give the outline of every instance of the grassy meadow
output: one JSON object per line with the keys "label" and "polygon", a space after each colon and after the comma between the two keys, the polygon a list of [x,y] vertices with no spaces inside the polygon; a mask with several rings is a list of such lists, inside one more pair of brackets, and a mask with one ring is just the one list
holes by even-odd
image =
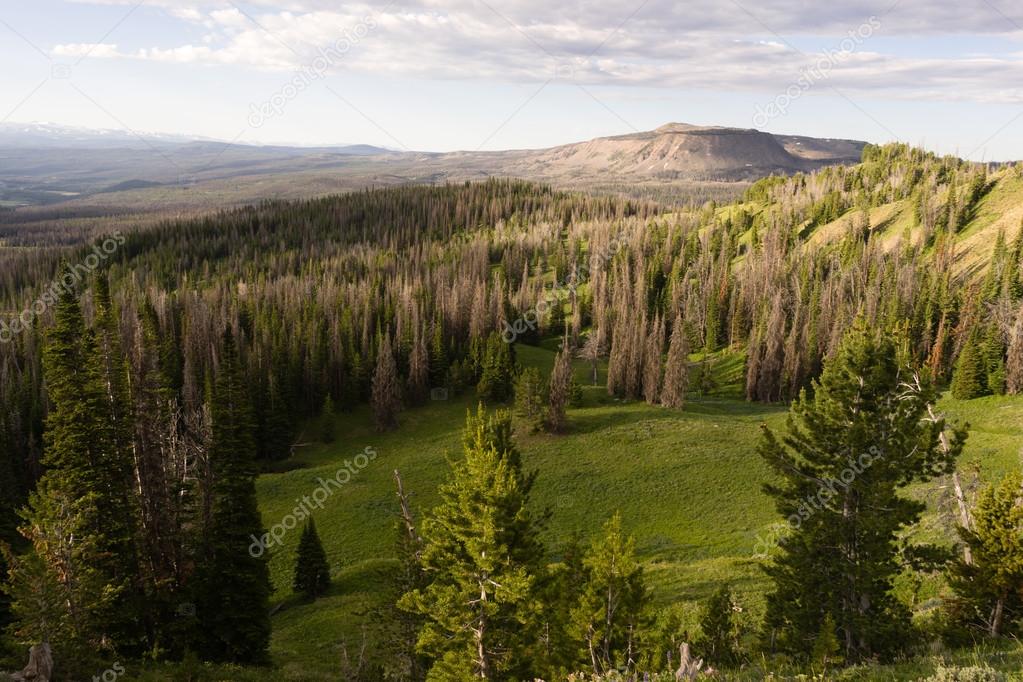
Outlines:
{"label": "grassy meadow", "polygon": [[[554,513],[545,534],[554,561],[570,534],[592,535],[607,517],[619,509],[645,563],[655,607],[677,604],[687,622],[694,622],[699,605],[718,585],[729,583],[744,608],[742,617],[751,630],[760,616],[767,583],[754,556],[757,538],[780,520],[759,488],[768,474],[755,449],[762,423],[779,430],[784,427],[787,407],[752,404],[739,398],[741,357],[714,357],[714,386],[703,395],[692,395],[684,411],[677,411],[609,398],[603,388],[603,367],[595,387],[586,363],[577,362],[576,377],[585,386],[583,405],[570,410],[570,432],[559,436],[519,433],[518,442],[526,467],[540,471],[532,499],[537,509],[549,508]],[[467,410],[475,408],[475,397],[466,394],[403,412],[399,430],[381,435],[373,431],[368,408],[337,416],[335,442],[301,447],[285,472],[261,475],[258,490],[265,527],[280,523],[302,499],[368,447],[377,454],[313,513],[335,578],[328,594],[314,603],[303,603],[292,593],[291,580],[299,530],[287,531],[281,546],[271,549],[270,566],[275,589],[272,654],[282,665],[281,679],[335,679],[344,650],[374,649],[380,610],[391,603],[389,573],[394,564],[396,498],[393,471],[399,469],[419,517],[437,502],[437,488],[448,474],[448,461],[461,455],[460,437]],[[940,407],[951,419],[969,422],[972,430],[963,459],[965,482],[990,480],[1018,464],[1023,443],[1023,399],[992,397],[966,402],[943,400]],[[929,539],[952,537],[949,492],[943,480],[909,491],[928,501],[930,512],[914,533]],[[518,346],[518,362],[548,370],[553,362],[553,349]],[[919,603],[941,589],[937,578],[910,597]],[[1019,654],[995,651],[992,657],[1020,662]]]}

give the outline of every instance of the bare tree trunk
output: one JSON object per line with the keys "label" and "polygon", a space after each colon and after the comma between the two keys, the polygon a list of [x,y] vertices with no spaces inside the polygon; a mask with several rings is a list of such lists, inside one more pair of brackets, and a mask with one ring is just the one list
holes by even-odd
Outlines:
{"label": "bare tree trunk", "polygon": [[[967,504],[959,475],[957,470],[953,470],[951,476],[959,514],[959,522],[962,527],[968,530],[972,530],[972,518]],[[972,551],[968,544],[963,543],[963,559],[966,565],[973,565]],[[950,447],[947,435],[943,430],[939,437],[942,453],[947,453]],[[939,418],[935,413],[932,406],[928,404],[928,412],[930,420],[936,422]]]}
{"label": "bare tree trunk", "polygon": [[996,603],[989,630],[990,637],[998,637],[1000,633],[1002,623],[1004,614],[1005,597],[1000,594],[996,602]]}
{"label": "bare tree trunk", "polygon": [[[960,525],[967,529],[972,529],[972,519],[968,508],[966,504],[965,497],[959,476],[957,471],[953,471],[951,475],[956,499],[959,511]],[[972,551],[969,545],[965,543],[963,545],[963,560],[966,565],[973,565]],[[946,440],[944,434],[942,436],[943,447],[945,447]]]}

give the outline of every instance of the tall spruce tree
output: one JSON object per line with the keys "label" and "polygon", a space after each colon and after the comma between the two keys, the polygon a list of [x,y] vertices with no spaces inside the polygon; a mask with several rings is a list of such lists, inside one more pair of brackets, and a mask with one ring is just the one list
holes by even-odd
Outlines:
{"label": "tall spruce tree", "polygon": [[325,397],[319,418],[319,438],[322,443],[333,443],[336,438],[336,418],[334,404],[329,392]]}
{"label": "tall spruce tree", "polygon": [[325,593],[330,585],[330,571],[326,555],[312,518],[310,518],[303,527],[297,551],[293,579],[293,589],[311,600]]}
{"label": "tall spruce tree", "polygon": [[[10,561],[10,595],[20,637],[31,644],[48,638],[60,663],[80,672],[98,653],[135,644],[130,627],[137,615],[130,588],[134,572],[133,517],[128,499],[130,463],[112,418],[95,335],[87,328],[75,292],[65,290],[57,300],[54,325],[48,334],[44,357],[45,382],[52,406],[46,421],[46,444],[43,462],[46,469],[22,514],[24,521],[21,532],[32,546],[29,556]],[[37,609],[43,591],[47,605]]]}
{"label": "tall spruce tree", "polygon": [[970,547],[970,561],[960,560],[953,565],[950,574],[950,582],[958,597],[953,604],[954,618],[967,627],[978,627],[994,638],[1005,633],[1007,625],[1013,628],[1014,635],[1020,632],[1016,622],[1023,611],[1023,594],[1019,591],[1023,581],[1023,506],[1020,501],[1022,478],[1019,473],[1010,473],[997,484],[987,487],[980,496],[972,516],[971,528],[959,528],[960,539]]}
{"label": "tall spruce tree", "polygon": [[712,596],[703,609],[700,621],[701,637],[696,644],[696,651],[708,662],[717,667],[734,665],[738,661],[737,646],[737,633],[734,621],[734,610],[731,592],[727,586],[721,586]]}
{"label": "tall spruce tree", "polygon": [[959,400],[967,400],[982,396],[987,393],[987,367],[979,347],[978,333],[974,332],[969,335],[957,359],[950,388],[953,397]]}
{"label": "tall spruce tree", "polygon": [[811,396],[804,391],[792,407],[787,435],[780,440],[765,426],[759,451],[778,478],[777,482],[764,488],[794,530],[767,571],[774,583],[765,620],[767,645],[806,658],[829,614],[833,617],[845,659],[851,662],[892,655],[910,639],[911,626],[908,609],[892,595],[892,582],[900,569],[896,544],[899,533],[919,519],[925,505],[899,494],[906,485],[950,472],[966,438],[963,431],[946,432],[944,420],[927,418],[936,392],[901,360],[897,341],[859,320],[843,340],[834,358],[828,362]]}
{"label": "tall spruce tree", "polygon": [[583,561],[586,577],[581,598],[572,613],[572,630],[581,646],[583,656],[597,677],[616,671],[633,671],[639,655],[637,645],[640,640],[649,596],[645,585],[642,566],[635,557],[635,540],[623,532],[621,514],[617,513],[605,523],[602,536],[595,540]]}
{"label": "tall spruce tree", "polygon": [[499,333],[494,332],[488,338],[484,347],[481,365],[481,375],[477,387],[477,391],[481,399],[488,402],[504,402],[513,396],[514,389],[515,367],[512,344],[505,342]]}
{"label": "tall spruce tree", "polygon": [[[104,522],[107,534],[121,539],[117,549],[118,573],[128,577],[120,607],[132,614],[142,614],[143,585],[137,550],[140,539],[137,535],[140,499],[132,493],[137,476],[132,464],[136,457],[133,451],[133,413],[127,385],[128,365],[122,349],[119,320],[111,298],[109,280],[104,272],[95,278],[93,296],[95,315],[94,333],[96,360],[100,382],[105,396],[104,425],[108,432],[110,447],[110,476],[119,478],[111,492],[117,495],[121,513],[107,517]],[[123,621],[122,629],[116,636],[123,648],[140,654],[145,647],[141,632],[134,622]]]}
{"label": "tall spruce tree", "polygon": [[419,639],[419,650],[434,659],[430,679],[475,679],[490,680],[521,679],[531,673],[531,651],[538,639],[537,624],[543,606],[537,598],[536,578],[543,569],[543,547],[538,536],[538,525],[526,507],[533,478],[522,473],[519,453],[511,442],[511,423],[507,413],[489,417],[481,406],[475,415],[468,415],[465,434],[465,458],[453,464],[450,480],[440,487],[441,502],[422,523],[423,546],[421,561],[428,585],[403,595],[400,606],[425,618]]}
{"label": "tall spruce tree", "polygon": [[199,568],[199,593],[196,612],[201,626],[196,647],[207,660],[256,664],[267,662],[270,633],[269,600],[271,589],[265,553],[250,553],[255,538],[261,538],[264,531],[258,508],[254,483],[256,478],[254,427],[248,395],[233,334],[229,326],[223,336],[221,356],[210,403],[211,439],[209,450],[210,490],[210,511]]}
{"label": "tall spruce tree", "polygon": [[546,415],[547,397],[547,387],[538,368],[534,367],[527,367],[520,374],[516,381],[515,390],[515,407],[517,415],[522,418],[533,432],[538,431],[543,427]]}
{"label": "tall spruce tree", "polygon": [[1006,391],[1006,374],[1005,347],[998,321],[992,321],[986,327],[983,340],[980,349],[985,368],[985,385],[988,393],[996,395],[1003,395]]}

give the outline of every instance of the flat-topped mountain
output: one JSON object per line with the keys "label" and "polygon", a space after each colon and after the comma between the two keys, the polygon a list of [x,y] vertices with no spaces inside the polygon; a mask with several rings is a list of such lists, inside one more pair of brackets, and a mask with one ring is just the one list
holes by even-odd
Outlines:
{"label": "flat-topped mountain", "polygon": [[755,179],[773,173],[790,173],[814,169],[829,164],[859,162],[864,142],[775,135],[751,129],[697,126],[681,123],[670,123],[655,130],[595,139],[522,154],[522,158],[511,164],[511,168],[526,175],[599,174],[640,179],[677,179],[730,181]]}

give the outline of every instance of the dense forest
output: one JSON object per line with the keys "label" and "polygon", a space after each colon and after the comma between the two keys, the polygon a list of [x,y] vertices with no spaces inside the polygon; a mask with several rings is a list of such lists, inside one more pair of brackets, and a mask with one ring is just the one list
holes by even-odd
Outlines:
{"label": "dense forest", "polygon": [[[521,467],[505,402],[534,429],[560,433],[573,397],[572,358],[607,363],[608,394],[684,410],[688,394],[712,381],[712,360],[721,349],[743,354],[746,400],[794,403],[787,435],[765,432],[761,454],[779,476],[768,491],[786,518],[825,481],[841,480],[851,458],[868,453],[869,465],[783,542],[769,572],[776,585],[761,638],[763,654],[828,665],[892,658],[911,643],[909,612],[888,594],[899,565],[892,549],[898,532],[921,516],[922,508],[897,496],[904,485],[952,473],[967,430],[947,423],[932,410],[938,392],[947,388],[958,398],[1023,393],[1023,226],[997,231],[983,255],[964,250],[963,239],[981,201],[1000,183],[1019,181],[1021,167],[990,167],[893,145],[866,148],[862,164],[758,181],[734,204],[685,209],[625,198],[576,194],[511,180],[370,190],[300,202],[276,202],[109,235],[87,246],[0,250],[0,370],[0,534],[7,587],[0,617],[20,644],[49,641],[67,674],[90,674],[111,656],[265,664],[270,631],[267,565],[249,549],[263,533],[253,479],[283,464],[324,415],[369,403],[379,430],[401,429],[403,409],[427,402],[433,392],[476,392],[485,406],[466,420],[465,459],[454,464],[439,507],[422,519],[402,516],[394,643],[395,679],[554,679],[580,669],[599,675],[696,669],[675,635],[656,638],[641,616],[649,595],[621,518],[610,519],[598,541],[553,564],[538,536],[547,514],[528,505],[534,475]],[[1020,524],[1010,482],[984,494],[955,559],[922,546],[907,554],[920,566],[948,563],[961,598],[947,610],[948,640],[1019,632],[1021,549],[992,550],[1005,524]],[[709,605],[695,653],[717,668],[739,665],[729,620],[731,597],[724,591]],[[296,587],[314,598],[324,581],[315,527],[306,527]],[[560,351],[550,378],[517,367],[516,347],[560,338]],[[908,217],[902,230],[872,223],[872,215],[897,204]]]}

